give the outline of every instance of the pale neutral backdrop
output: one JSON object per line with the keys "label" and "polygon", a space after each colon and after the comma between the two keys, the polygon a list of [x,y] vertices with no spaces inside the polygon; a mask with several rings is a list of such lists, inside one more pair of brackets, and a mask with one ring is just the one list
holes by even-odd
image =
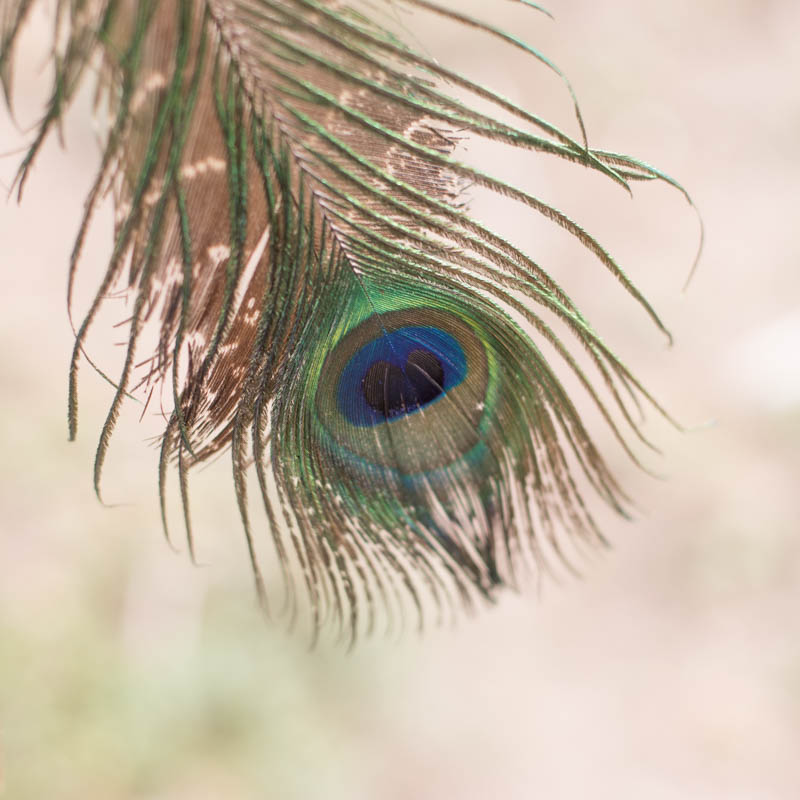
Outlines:
{"label": "pale neutral backdrop", "polygon": [[[66,155],[52,140],[33,171],[22,206],[0,205],[0,783],[8,798],[154,798],[174,800],[209,798],[421,798],[646,798],[650,800],[789,800],[800,796],[800,250],[797,236],[800,122],[800,5],[793,0],[551,1],[555,24],[511,2],[493,1],[491,18],[537,45],[569,74],[580,100],[592,144],[638,155],[674,174],[691,190],[706,223],[707,243],[699,271],[687,292],[681,292],[697,243],[697,221],[681,198],[664,187],[639,186],[635,201],[599,181],[468,147],[464,156],[524,183],[571,213],[601,238],[650,297],[676,337],[671,350],[600,266],[524,213],[495,208],[476,196],[474,210],[534,254],[575,293],[600,331],[691,433],[679,434],[650,414],[646,430],[664,454],[642,454],[663,480],[651,479],[631,466],[599,427],[597,433],[639,509],[633,524],[602,517],[613,548],[585,568],[583,577],[502,596],[496,607],[451,629],[364,643],[351,655],[327,646],[309,654],[304,641],[259,617],[225,459],[198,475],[193,487],[201,568],[166,547],[157,516],[152,420],[137,425],[138,409],[126,412],[108,462],[105,509],[91,492],[92,450],[110,398],[109,388],[84,367],[78,442],[66,442],[66,380],[71,337],[65,311],[65,263],[98,156],[86,93],[65,127]],[[446,41],[406,20],[422,47],[576,132],[569,101],[558,80],[472,35]],[[18,126],[30,126],[41,108],[47,72],[41,69],[46,24],[40,19],[26,38],[16,93]],[[105,210],[87,248],[86,269],[98,268],[107,254],[110,214]],[[20,147],[27,138],[1,114],[0,153]],[[0,180],[9,183],[19,155],[0,158]],[[488,3],[461,3],[477,13]]]}

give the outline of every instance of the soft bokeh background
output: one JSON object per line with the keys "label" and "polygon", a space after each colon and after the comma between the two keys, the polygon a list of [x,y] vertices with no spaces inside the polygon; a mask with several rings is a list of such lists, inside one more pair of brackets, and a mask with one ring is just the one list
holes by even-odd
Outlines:
{"label": "soft bokeh background", "polygon": [[[202,568],[167,549],[157,516],[154,452],[134,409],[125,416],[109,460],[105,509],[91,491],[91,460],[110,390],[86,368],[82,372],[80,436],[76,444],[66,443],[66,376],[71,340],[64,304],[65,263],[98,158],[89,115],[90,95],[82,95],[65,131],[68,158],[52,140],[37,164],[21,207],[8,201],[0,209],[0,785],[13,800],[49,798],[349,798],[608,798],[764,800],[800,797],[800,246],[797,235],[800,125],[800,5],[795,0],[551,1],[556,24],[513,3],[494,1],[491,18],[532,42],[559,63],[575,85],[593,145],[634,153],[676,175],[692,192],[708,228],[706,253],[688,293],[681,293],[698,238],[695,217],[678,195],[664,187],[640,186],[635,201],[599,182],[500,159],[488,167],[528,183],[594,230],[648,294],[676,337],[671,350],[601,267],[525,214],[475,207],[549,266],[588,308],[589,316],[672,413],[696,431],[682,435],[654,420],[646,429],[665,454],[645,458],[666,480],[645,477],[611,446],[609,455],[641,510],[635,523],[607,520],[613,550],[594,560],[584,577],[500,597],[497,607],[452,629],[364,643],[350,656],[328,645],[309,654],[304,641],[258,615],[225,460],[197,476],[193,491]],[[440,57],[576,132],[569,102],[558,80],[472,34],[446,42],[406,21]],[[47,27],[40,18],[25,39],[16,96],[19,125],[31,125],[40,109],[47,75],[41,68]],[[107,210],[87,247],[87,269],[101,265],[108,248]],[[0,152],[18,147],[26,140],[4,113],[0,119]],[[0,179],[9,183],[18,155],[0,159]]]}

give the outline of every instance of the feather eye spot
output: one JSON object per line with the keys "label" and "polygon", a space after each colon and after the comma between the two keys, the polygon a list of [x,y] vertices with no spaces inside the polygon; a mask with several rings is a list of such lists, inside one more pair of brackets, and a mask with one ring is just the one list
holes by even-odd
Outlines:
{"label": "feather eye spot", "polygon": [[483,411],[479,409],[489,388],[489,361],[484,344],[468,322],[458,314],[433,308],[419,307],[372,315],[351,329],[329,350],[315,390],[315,403],[322,434],[346,460],[388,467],[406,476],[441,468],[462,458],[480,442]]}

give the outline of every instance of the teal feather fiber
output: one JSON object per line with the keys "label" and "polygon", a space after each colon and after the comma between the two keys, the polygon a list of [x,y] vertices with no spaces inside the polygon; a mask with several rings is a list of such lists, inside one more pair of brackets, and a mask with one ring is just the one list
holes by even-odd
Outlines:
{"label": "teal feather fiber", "polygon": [[[576,377],[627,452],[627,434],[644,440],[623,396],[664,411],[601,339],[569,296],[534,259],[469,216],[462,199],[468,185],[505,197],[577,238],[667,334],[657,314],[602,245],[568,216],[529,193],[457,159],[456,142],[466,137],[573,163],[627,188],[635,181],[660,180],[684,190],[668,176],[636,159],[590,148],[577,106],[578,139],[432,59],[376,21],[406,12],[495,37],[568,83],[552,61],[513,35],[432,0],[382,0],[362,8],[335,0],[58,0],[54,38],[52,95],[16,180],[20,195],[43,140],[64,114],[87,72],[97,73],[110,113],[103,155],[69,264],[69,310],[82,249],[96,206],[111,191],[117,213],[112,254],[88,311],[77,324],[69,378],[69,434],[75,438],[78,420],[78,372],[89,332],[109,294],[123,290],[131,301],[128,343],[97,449],[93,481],[99,497],[103,465],[121,407],[128,395],[162,393],[173,399],[161,442],[159,480],[163,525],[167,532],[167,477],[176,469],[189,548],[194,557],[188,479],[190,469],[230,449],[234,487],[259,597],[266,607],[268,594],[259,565],[249,494],[260,493],[285,584],[283,608],[293,620],[306,603],[315,634],[330,623],[351,641],[414,610],[418,626],[431,613],[440,620],[515,581],[523,562],[547,571],[554,560],[571,563],[562,542],[591,545],[604,542],[581,492],[583,484],[622,514],[627,500],[599,453],[555,367]],[[14,48],[35,0],[3,0],[0,13],[0,82],[10,105]],[[576,355],[586,353],[602,386],[595,387]]]}

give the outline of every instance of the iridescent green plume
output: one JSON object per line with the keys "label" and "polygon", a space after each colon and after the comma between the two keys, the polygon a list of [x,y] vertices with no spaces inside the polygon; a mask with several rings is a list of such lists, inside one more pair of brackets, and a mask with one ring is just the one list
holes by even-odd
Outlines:
{"label": "iridescent green plume", "polygon": [[[658,407],[596,333],[570,298],[534,259],[471,218],[462,204],[468,186],[495,193],[562,228],[581,242],[663,330],[659,318],[600,243],[566,215],[532,195],[456,158],[458,140],[484,140],[516,151],[534,151],[599,173],[626,189],[633,180],[672,180],[639,160],[589,149],[579,114],[577,139],[416,50],[386,26],[410,29],[436,19],[453,34],[470,27],[524,51],[532,66],[562,73],[534,48],[486,23],[429,0],[382,0],[361,6],[330,0],[61,0],[55,29],[52,98],[17,178],[20,192],[42,141],[64,114],[85,74],[100,72],[101,96],[111,112],[103,157],[69,266],[70,294],[86,232],[97,204],[110,189],[117,209],[113,251],[95,298],[77,328],[69,379],[69,435],[77,430],[77,375],[89,331],[108,295],[123,290],[132,301],[128,343],[94,465],[96,491],[121,405],[129,395],[164,387],[174,406],[162,439],[159,481],[165,530],[167,522],[165,482],[172,466],[177,472],[191,549],[188,472],[224,449],[231,452],[235,491],[261,599],[268,597],[256,556],[255,537],[271,534],[286,581],[285,604],[293,617],[305,594],[315,630],[331,619],[351,638],[411,607],[440,616],[512,582],[522,560],[546,569],[567,534],[590,544],[602,541],[580,492],[586,487],[623,514],[624,499],[558,375],[574,374],[625,447],[623,426],[640,435],[621,398],[625,393]],[[33,0],[3,0],[0,13],[0,78],[10,103],[14,47]],[[267,520],[251,522],[247,492],[260,492]],[[602,386],[593,387],[576,353],[587,353]]]}

